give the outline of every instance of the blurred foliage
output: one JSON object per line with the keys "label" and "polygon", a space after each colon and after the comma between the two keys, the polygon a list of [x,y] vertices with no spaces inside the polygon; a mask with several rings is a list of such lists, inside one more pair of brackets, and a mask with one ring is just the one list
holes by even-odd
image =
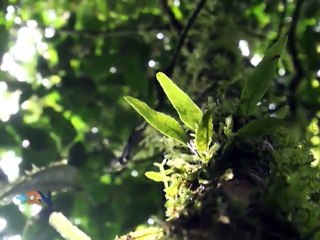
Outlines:
{"label": "blurred foliage", "polygon": [[[273,147],[283,148],[283,152],[275,151],[274,158],[279,160],[277,168],[281,174],[272,179],[278,186],[269,189],[270,196],[280,193],[278,197],[264,200],[269,204],[287,211],[284,215],[297,224],[305,223],[299,230],[307,234],[317,227],[315,220],[317,206],[299,197],[299,191],[317,202],[318,193],[311,191],[314,187],[310,181],[310,188],[302,188],[301,184],[307,176],[316,177],[320,159],[320,21],[320,4],[318,0],[225,1],[190,1],[168,0],[151,1],[143,0],[94,0],[59,0],[53,1],[8,0],[0,2],[0,56],[2,60],[0,76],[0,89],[5,87],[9,95],[18,94],[19,111],[12,110],[10,118],[1,117],[0,128],[0,154],[12,151],[23,159],[20,165],[20,176],[25,175],[25,171],[35,172],[34,166],[48,168],[58,162],[66,162],[78,170],[82,180],[81,188],[70,184],[71,190],[65,192],[60,189],[52,194],[53,207],[44,207],[40,213],[31,218],[30,209],[20,212],[19,207],[12,203],[0,206],[0,217],[7,219],[8,225],[0,236],[20,234],[26,239],[59,239],[58,235],[47,223],[49,214],[53,211],[61,211],[94,239],[111,239],[129,232],[139,226],[152,224],[155,220],[160,226],[165,219],[164,196],[161,186],[147,179],[143,173],[154,169],[153,163],[161,163],[164,154],[177,147],[150,127],[140,126],[141,120],[124,100],[123,96],[130,95],[146,102],[153,108],[177,116],[166,100],[155,77],[157,71],[164,71],[202,108],[212,111],[214,129],[222,132],[222,146],[229,143],[234,130],[238,130],[250,121],[270,116],[282,118],[291,126],[291,131],[279,131]],[[239,100],[248,75],[269,47],[284,34],[288,34],[288,42],[268,91],[259,102],[254,116],[238,117],[237,112]],[[16,183],[9,183],[0,173],[0,191],[16,186],[24,180],[21,176]],[[262,153],[267,144],[259,138],[259,144],[240,145],[241,149],[249,147]],[[248,154],[229,154],[240,166]],[[294,168],[296,155],[306,156],[300,167]],[[311,161],[310,148],[317,160],[312,162],[314,169],[308,169]],[[289,198],[302,209],[290,204],[283,206],[284,200]],[[289,148],[301,142],[301,151],[296,152]],[[268,120],[265,126],[274,129],[273,122]],[[37,183],[33,183],[30,190],[37,190]],[[311,217],[302,211],[316,212]],[[250,155],[249,163],[255,157],[262,155]],[[292,175],[290,184],[285,178]],[[296,209],[297,215],[288,214]],[[207,97],[212,97],[212,102],[207,102]],[[297,171],[307,171],[300,176]],[[1,100],[3,110],[7,107]],[[56,176],[51,175],[53,184]],[[198,9],[200,14],[193,17]],[[248,44],[249,52],[244,49]],[[229,115],[233,115],[231,124]],[[221,169],[220,175],[227,169]],[[271,131],[261,131],[265,134]]]}

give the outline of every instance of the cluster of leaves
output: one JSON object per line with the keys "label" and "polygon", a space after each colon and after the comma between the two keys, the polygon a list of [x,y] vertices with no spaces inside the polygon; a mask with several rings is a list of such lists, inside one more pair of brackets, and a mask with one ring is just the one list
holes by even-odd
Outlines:
{"label": "cluster of leaves", "polygon": [[[214,131],[212,110],[207,110],[204,114],[196,104],[163,73],[158,73],[157,78],[165,93],[174,107],[184,125],[190,132],[188,136],[183,127],[176,120],[169,116],[151,109],[147,104],[131,97],[124,97],[127,101],[136,111],[140,113],[149,124],[168,137],[174,139],[184,147],[188,147],[191,154],[186,154],[181,149],[177,151],[171,148],[162,163],[153,163],[159,168],[159,172],[146,172],[147,177],[157,182],[163,182],[166,201],[166,214],[167,220],[173,222],[183,217],[189,218],[193,211],[192,207],[202,208],[205,203],[196,200],[200,189],[193,186],[195,181],[200,185],[211,182],[209,179],[201,179],[200,173],[204,171],[210,172],[208,165],[210,160],[214,165],[212,172],[217,171],[217,164],[214,157],[218,152],[220,145],[219,141],[225,137],[229,140],[223,144],[223,150],[218,153],[224,156],[224,151],[234,144],[250,139],[257,139],[270,135],[279,129],[284,130],[289,138],[288,127],[282,119],[271,117],[262,117],[250,122],[234,133],[232,127],[232,118],[226,118],[226,124],[221,124],[217,135]],[[310,206],[316,205],[307,198],[312,194],[320,190],[319,185],[314,182],[319,173],[314,169],[310,169],[313,158],[307,151],[297,147],[296,142],[291,142],[288,148],[288,141],[282,140],[282,144],[273,143],[277,147],[274,153],[275,165],[271,169],[272,161],[266,164],[271,170],[270,179],[264,179],[263,176],[258,176],[264,182],[271,185],[266,188],[268,193],[258,197],[267,202],[266,206],[277,206],[267,201],[269,197],[278,204],[274,213],[276,217],[280,211],[287,213],[287,220],[297,226],[303,225],[305,228],[299,228],[301,234],[305,234],[309,231],[316,228],[314,221],[318,215],[313,213],[312,217],[302,218],[300,214],[306,209],[310,210]],[[258,103],[263,97],[268,89],[276,69],[278,61],[287,41],[287,37],[283,37],[273,45],[251,75],[247,79],[242,92],[239,104],[239,112],[233,114],[245,117],[254,113]],[[220,177],[220,181],[216,188],[220,185],[233,201],[242,202],[238,199],[243,197],[235,196],[234,190],[227,190],[225,182],[233,178],[233,171],[237,171],[236,166],[231,164],[232,168],[228,168]],[[229,220],[233,213],[222,215],[216,215],[216,221],[224,221],[229,224]],[[245,200],[245,208],[251,203],[250,193]],[[305,192],[299,192],[300,185],[305,186]],[[289,198],[293,205],[289,206],[284,200]],[[285,183],[295,187],[290,190],[287,185],[284,189]],[[256,160],[257,165],[262,161],[268,161],[264,159]],[[279,161],[280,158],[285,158],[287,162]],[[308,227],[303,223],[310,220]],[[260,191],[260,187],[256,187],[255,192]],[[304,185],[306,178],[310,181]],[[241,190],[239,194],[246,195]],[[231,161],[223,158],[223,161]],[[304,202],[298,201],[298,199],[304,200]],[[296,155],[298,150],[300,156]],[[282,182],[284,177],[286,183]],[[284,233],[273,233],[276,235]],[[277,192],[278,196],[273,197]],[[237,175],[235,179],[239,180]],[[300,173],[302,169],[304,173]]]}
{"label": "cluster of leaves", "polygon": [[[170,101],[178,113],[180,119],[191,132],[190,135],[196,136],[191,141],[185,130],[178,121],[169,116],[151,109],[149,106],[137,99],[130,97],[125,97],[129,104],[143,116],[149,124],[165,135],[176,140],[181,144],[190,148],[194,155],[179,155],[174,158],[172,153],[168,155],[162,163],[154,163],[159,168],[159,172],[146,172],[147,177],[158,182],[163,182],[167,208],[166,215],[168,220],[178,218],[185,207],[192,197],[193,193],[187,186],[189,182],[196,178],[197,174],[217,152],[220,146],[218,142],[212,143],[214,135],[212,117],[212,112],[208,109],[204,114],[196,104],[163,73],[158,73],[157,78]],[[166,171],[164,165],[170,166]]]}
{"label": "cluster of leaves", "polygon": [[[174,169],[167,177],[175,176],[184,196],[196,194],[197,198],[192,201],[172,201],[171,209],[181,206],[182,215],[176,219],[176,226],[187,226],[181,220],[183,215],[192,216],[187,209],[210,209],[214,206],[219,206],[215,212],[224,219],[225,203],[219,194],[205,194],[201,189],[212,189],[212,179],[229,179],[234,173],[235,179],[243,171],[255,176],[261,176],[247,167],[259,165],[270,155],[264,153],[269,144],[269,139],[261,141],[256,139],[276,131],[283,131],[282,144],[286,143],[286,147],[295,146],[310,121],[317,125],[319,117],[319,77],[317,73],[320,67],[318,20],[320,16],[319,0],[300,1],[223,1],[207,0],[196,19],[188,21],[197,7],[198,1],[137,1],[133,0],[119,1],[75,1],[61,0],[57,1],[10,0],[2,2],[0,18],[0,59],[14,43],[18,34],[30,28],[42,34],[42,43],[29,48],[36,49],[38,53],[27,65],[28,79],[17,79],[3,72],[0,73],[10,92],[20,91],[21,110],[6,122],[0,124],[0,151],[14,150],[23,160],[19,171],[31,170],[33,164],[42,167],[50,167],[52,162],[67,159],[69,164],[77,168],[85,180],[85,190],[80,193],[58,193],[53,195],[53,207],[79,224],[94,239],[113,239],[115,235],[128,232],[137,225],[142,224],[153,214],[162,217],[163,209],[161,188],[146,179],[143,173],[151,168],[153,162],[161,162],[162,150],[166,152],[165,170]],[[122,99],[122,95],[132,95],[152,104],[157,95],[159,103],[164,102],[153,74],[160,69],[173,78],[204,111],[199,121],[205,116],[212,118],[213,134],[210,145],[196,144],[196,127],[182,121],[184,131],[175,132],[175,137],[184,139],[183,143],[169,141],[159,137],[152,128],[147,128],[144,136],[127,138],[139,120]],[[23,239],[54,239],[59,237],[46,222],[47,215],[52,209],[44,208],[38,216],[31,218],[22,215],[16,205],[10,204],[0,207],[0,217],[7,218],[8,226],[0,235],[4,236],[23,233]],[[251,100],[265,93],[265,88],[256,84],[255,77],[264,78],[272,73],[268,72],[248,78],[246,71],[254,68],[249,59],[262,54],[272,41],[289,31],[288,51],[284,53],[273,82],[263,82],[272,86],[258,103]],[[239,198],[237,194],[230,193],[230,181],[221,180],[221,189],[234,199]],[[212,162],[207,155],[215,142],[221,146]],[[247,42],[250,51],[245,57],[238,49],[239,42]],[[312,135],[313,151],[319,148],[319,130]],[[207,172],[213,162],[223,165],[217,173]],[[17,184],[4,182],[6,192],[24,182],[22,178]],[[129,163],[123,167],[116,159],[124,154]],[[49,186],[57,182],[53,174],[47,174],[53,178],[44,179]],[[170,61],[180,51],[174,65],[174,71],[167,66]],[[241,143],[236,138],[249,143],[240,147],[235,146],[232,151],[231,143]],[[264,62],[266,66],[274,69],[277,58],[275,53],[274,61]],[[184,174],[182,181],[179,173],[188,172],[199,172],[200,177]],[[208,96],[214,97],[213,103],[203,108]],[[285,193],[284,178],[276,178]],[[36,186],[42,181],[43,174],[36,175]],[[20,145],[23,139],[31,142],[27,148]],[[241,104],[238,108],[238,99],[244,86],[248,90],[242,91]],[[145,235],[143,230],[141,234],[130,234],[134,239]],[[297,174],[296,180],[300,174],[293,169],[285,175]],[[160,111],[173,112],[164,104]],[[302,232],[307,232],[313,227],[305,222],[306,229]],[[276,161],[292,161],[284,156]],[[282,205],[289,199],[278,198]],[[280,216],[288,220],[290,212]],[[123,170],[116,173],[111,165]],[[233,165],[246,166],[241,171]],[[150,60],[155,64],[154,68],[147,65]],[[30,185],[31,177],[27,177],[26,186]],[[183,35],[185,39],[183,46],[179,46]],[[193,202],[203,207],[190,207]],[[306,169],[311,159],[306,157]],[[200,135],[208,134],[207,127]],[[47,50],[43,51],[43,43],[47,44]],[[197,183],[198,179],[203,179],[202,184]],[[242,116],[249,113],[255,116]],[[230,151],[238,154],[225,154]],[[282,129],[283,124],[290,127]],[[254,161],[252,155],[260,161]],[[306,194],[313,192],[306,189]],[[269,198],[273,199],[272,190]],[[256,91],[261,93],[252,96]]]}

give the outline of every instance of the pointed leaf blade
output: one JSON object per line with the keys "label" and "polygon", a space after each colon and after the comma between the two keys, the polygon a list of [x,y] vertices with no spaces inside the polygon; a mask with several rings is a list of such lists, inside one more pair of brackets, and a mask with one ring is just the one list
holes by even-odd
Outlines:
{"label": "pointed leaf blade", "polygon": [[188,95],[184,92],[168,77],[162,72],[157,72],[156,77],[168,98],[171,103],[178,113],[181,120],[186,126],[192,130],[196,130],[196,126],[202,118],[202,112],[200,108],[196,105]]}
{"label": "pointed leaf blade", "polygon": [[279,127],[283,127],[286,126],[286,122],[283,120],[278,118],[270,117],[254,120],[249,123],[240,129],[236,134],[236,138],[247,139],[254,138],[269,134],[273,132],[279,128]]}
{"label": "pointed leaf blade", "polygon": [[207,111],[203,116],[201,121],[197,129],[196,134],[195,142],[197,150],[201,152],[204,152],[208,150],[211,143],[212,138],[213,134],[212,111]]}
{"label": "pointed leaf blade", "polygon": [[146,177],[156,182],[163,182],[164,180],[164,176],[159,172],[149,171],[148,170],[145,174]]}
{"label": "pointed leaf blade", "polygon": [[135,98],[126,95],[125,100],[150,124],[150,125],[166,136],[174,139],[185,145],[188,139],[187,135],[181,125],[173,118],[165,114],[156,111],[151,108],[145,103]]}
{"label": "pointed leaf blade", "polygon": [[262,60],[254,70],[245,83],[243,90],[241,95],[239,108],[241,113],[244,115],[248,115],[253,113],[258,103],[263,97],[268,90],[271,82],[276,71],[277,65],[280,58],[282,52],[287,42],[287,36],[283,36],[269,49]]}

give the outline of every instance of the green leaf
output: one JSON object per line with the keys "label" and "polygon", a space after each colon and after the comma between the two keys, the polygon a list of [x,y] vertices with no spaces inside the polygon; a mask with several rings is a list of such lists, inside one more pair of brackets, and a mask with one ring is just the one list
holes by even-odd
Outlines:
{"label": "green leaf", "polygon": [[203,116],[201,121],[197,129],[196,134],[195,142],[197,150],[201,153],[202,152],[204,152],[208,150],[211,143],[212,138],[213,134],[212,111],[207,111]]}
{"label": "green leaf", "polygon": [[164,181],[164,176],[159,172],[149,171],[145,173],[145,176],[150,179],[157,182],[161,182]]}
{"label": "green leaf", "polygon": [[188,139],[187,135],[181,125],[173,118],[165,114],[156,111],[151,108],[145,103],[135,98],[126,95],[125,100],[148,122],[148,123],[156,129],[163,134],[180,142],[186,145],[186,143]]}
{"label": "green leaf", "polygon": [[287,42],[287,36],[283,36],[269,49],[262,60],[254,70],[245,83],[244,88],[241,95],[239,108],[241,113],[244,115],[248,115],[253,113],[258,103],[263,97],[267,91],[269,87],[277,68],[278,61],[285,46]]}
{"label": "green leaf", "polygon": [[273,132],[280,127],[282,127],[286,126],[286,122],[284,120],[276,118],[270,117],[254,120],[249,123],[243,127],[237,132],[236,137],[240,138],[245,139],[253,138],[269,134]]}
{"label": "green leaf", "polygon": [[178,113],[181,120],[186,126],[192,130],[196,130],[196,126],[201,120],[203,115],[201,109],[193,102],[191,98],[176,85],[175,86],[174,82],[163,73],[159,71],[156,75],[156,77],[164,91],[171,103]]}

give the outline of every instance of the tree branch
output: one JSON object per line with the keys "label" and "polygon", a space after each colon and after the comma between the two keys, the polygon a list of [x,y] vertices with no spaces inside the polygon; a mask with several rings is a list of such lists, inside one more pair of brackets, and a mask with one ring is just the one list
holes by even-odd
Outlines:
{"label": "tree branch", "polygon": [[[206,2],[206,0],[200,0],[196,7],[196,8],[190,17],[188,21],[186,26],[182,32],[179,38],[178,43],[173,56],[170,63],[163,71],[167,76],[171,77],[174,71],[176,64],[181,52],[181,50],[185,43],[187,38],[188,33]],[[156,82],[157,96],[158,102],[156,110],[157,109],[161,109],[164,103],[165,99],[165,95],[161,87],[158,82]]]}
{"label": "tree branch", "polygon": [[199,14],[201,10],[204,6],[206,2],[206,0],[200,0],[195,10],[190,17],[186,26],[182,32],[179,39],[176,49],[170,64],[169,65],[165,70],[165,73],[169,76],[171,76],[173,72],[178,58],[180,54],[182,48],[185,43],[188,33],[195,21]]}
{"label": "tree branch", "polygon": [[168,6],[168,1],[166,0],[161,0],[161,4],[164,11],[168,16],[170,20],[170,22],[174,29],[179,33],[182,31],[183,27],[181,23],[177,20],[172,11],[169,5]]}
{"label": "tree branch", "polygon": [[281,14],[279,19],[279,23],[277,32],[277,36],[276,39],[279,39],[281,37],[284,25],[287,12],[288,7],[287,6],[287,0],[283,0],[281,1],[284,8]]}

